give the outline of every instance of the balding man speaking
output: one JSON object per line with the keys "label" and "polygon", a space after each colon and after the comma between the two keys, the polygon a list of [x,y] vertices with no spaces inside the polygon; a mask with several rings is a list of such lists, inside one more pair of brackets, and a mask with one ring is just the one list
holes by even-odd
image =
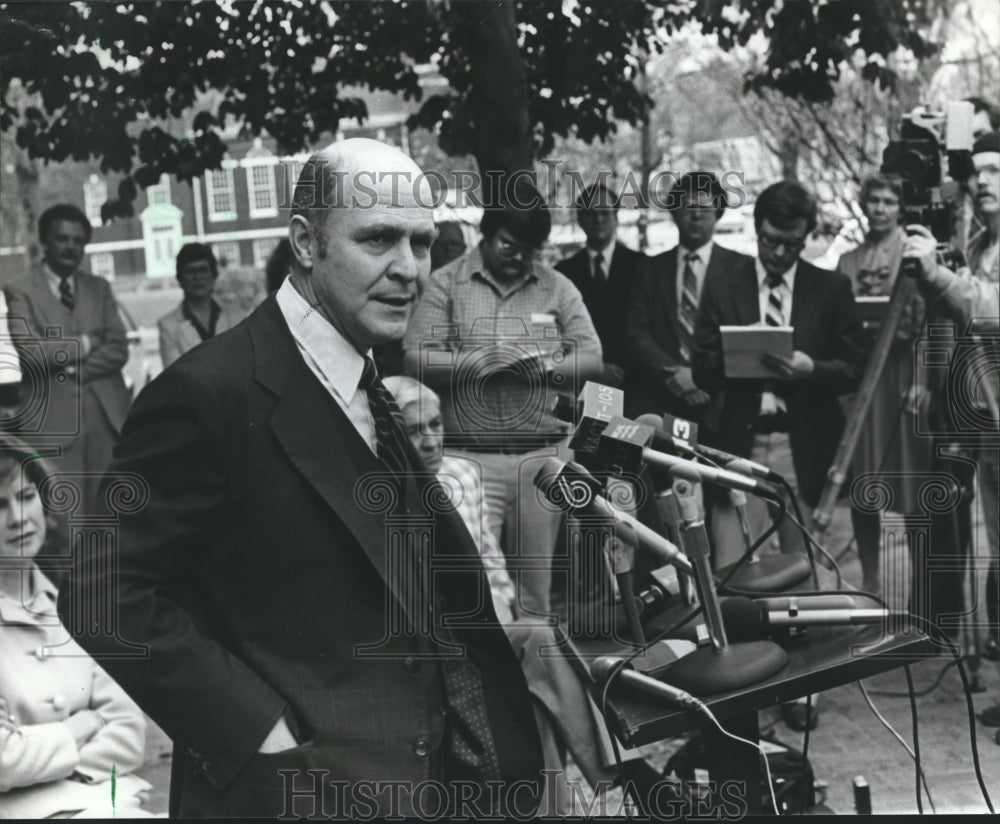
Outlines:
{"label": "balding man speaking", "polygon": [[[417,166],[398,150],[374,141],[355,139],[334,144],[310,158],[296,183],[288,234],[293,255],[290,278],[243,323],[182,356],[143,391],[127,420],[111,472],[136,472],[149,486],[148,504],[121,519],[118,605],[122,637],[150,646],[145,661],[102,659],[107,669],[175,742],[170,813],[181,817],[311,815],[338,817],[533,814],[541,764],[540,747],[524,677],[496,617],[476,548],[456,512],[442,502],[395,416],[399,413],[373,367],[370,348],[403,337],[416,299],[418,276],[427,274],[435,233],[430,192]],[[76,594],[98,591],[95,570],[75,570]],[[434,518],[429,540],[408,540],[409,524],[425,524],[428,505]],[[81,638],[91,653],[111,652],[110,639]]]}

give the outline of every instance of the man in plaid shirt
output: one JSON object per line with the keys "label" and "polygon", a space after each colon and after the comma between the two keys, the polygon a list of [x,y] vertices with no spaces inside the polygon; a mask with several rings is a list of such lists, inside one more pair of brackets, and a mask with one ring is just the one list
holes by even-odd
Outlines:
{"label": "man in plaid shirt", "polygon": [[528,185],[502,209],[486,209],[481,225],[484,240],[467,254],[432,273],[404,338],[404,370],[439,393],[447,446],[481,467],[491,531],[501,545],[517,587],[519,614],[536,616],[548,614],[552,556],[561,514],[540,504],[532,480],[547,455],[568,459],[567,425],[550,415],[556,392],[574,395],[585,380],[599,380],[603,370],[601,344],[579,292],[568,279],[537,258],[551,229],[551,218],[537,191]]}

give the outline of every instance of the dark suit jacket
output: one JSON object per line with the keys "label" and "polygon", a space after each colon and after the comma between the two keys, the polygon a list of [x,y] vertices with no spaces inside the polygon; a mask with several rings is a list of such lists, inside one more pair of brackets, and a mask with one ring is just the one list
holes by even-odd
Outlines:
{"label": "dark suit jacket", "polygon": [[[644,260],[639,268],[635,286],[632,291],[626,323],[628,352],[628,366],[626,374],[626,414],[632,418],[645,413],[661,414],[665,412],[700,423],[703,410],[692,408],[670,392],[665,385],[665,370],[685,365],[680,354],[681,334],[676,293],[678,245],[669,250]],[[727,272],[752,260],[745,255],[713,244],[704,279]]]}
{"label": "dark suit jacket", "polygon": [[[280,815],[284,797],[279,769],[330,771],[326,781],[424,781],[436,774],[428,756],[446,704],[437,663],[419,661],[419,640],[388,625],[403,603],[399,583],[387,572],[386,549],[391,523],[378,490],[364,491],[358,480],[383,469],[348,419],[304,363],[273,295],[241,325],[188,351],[142,391],[127,420],[110,474],[134,473],[148,484],[148,502],[121,516],[118,600],[123,638],[150,645],[146,660],[101,660],[109,672],[175,742],[171,813],[192,817]],[[435,521],[432,552],[466,564],[469,572],[444,574],[437,589],[446,613],[467,612],[479,629],[452,630],[482,674],[485,702],[505,781],[537,777],[541,768],[540,745],[523,673],[495,616],[479,555],[458,515],[449,506]],[[257,748],[284,712],[304,744],[284,753],[259,755]],[[93,566],[75,569],[72,595],[61,597],[60,612],[72,611],[72,600],[107,583]],[[79,639],[94,654],[116,647],[105,632]],[[361,807],[356,815],[409,813],[404,792],[401,811],[385,806]],[[360,656],[356,646],[382,643],[375,656]],[[335,815],[331,791],[326,810]]]}
{"label": "dark suit jacket", "polygon": [[555,268],[570,279],[580,292],[600,339],[605,363],[613,364],[624,367],[626,360],[625,329],[628,298],[638,266],[646,256],[616,242],[604,289],[597,288],[593,282],[590,264],[586,249],[582,249],[557,264]]}
{"label": "dark suit jacket", "polygon": [[[63,339],[78,340],[81,334],[90,335],[93,348],[79,366],[79,379],[71,382],[63,379],[64,347],[46,342],[21,354],[29,366],[39,355],[47,363],[48,372],[30,368],[23,369],[25,392],[45,391],[48,402],[48,422],[42,429],[53,434],[66,431],[64,427],[75,427],[78,413],[78,390],[89,396],[102,418],[84,421],[85,425],[106,427],[117,436],[132,400],[121,371],[128,359],[128,339],[109,284],[103,279],[81,271],[75,274],[75,309],[69,312],[51,291],[45,271],[40,268],[11,283],[5,288],[11,331],[17,344],[27,344],[26,336],[18,336],[18,330],[25,330],[37,341],[45,341],[49,329],[58,328]],[[33,374],[47,375],[50,379],[45,389],[30,387],[30,381]],[[93,468],[98,472],[105,470],[103,466]]]}
{"label": "dark suit jacket", "polygon": [[[837,397],[854,390],[861,379],[871,344],[857,313],[849,279],[840,273],[823,270],[799,259],[793,290],[791,324],[794,328],[794,347],[812,357],[816,368],[809,378],[798,381],[774,381],[775,392],[786,400],[794,467],[803,499],[810,505],[816,505],[842,434],[844,419]],[[752,449],[755,421],[758,415],[763,384],[757,380],[731,380],[724,377],[719,325],[751,325],[760,321],[758,287],[754,261],[748,257],[737,267],[710,275],[704,284],[696,328],[692,365],[695,382],[709,392],[725,389],[725,400],[713,446],[746,457]]]}

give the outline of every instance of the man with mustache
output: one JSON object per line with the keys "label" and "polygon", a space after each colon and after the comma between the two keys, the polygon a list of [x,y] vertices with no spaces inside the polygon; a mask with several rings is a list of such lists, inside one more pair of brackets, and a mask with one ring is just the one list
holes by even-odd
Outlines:
{"label": "man with mustache", "polygon": [[[91,225],[84,212],[70,204],[56,204],[39,217],[39,237],[43,250],[42,266],[6,287],[10,331],[27,330],[34,339],[22,356],[22,366],[35,363],[36,352],[40,351],[48,369],[23,369],[21,402],[44,402],[44,419],[40,425],[36,421],[21,432],[25,438],[44,437],[48,445],[56,441],[63,451],[55,461],[61,472],[71,474],[81,493],[83,510],[94,511],[100,508],[98,485],[112,457],[112,450],[132,399],[121,372],[128,359],[128,340],[109,282],[80,269],[91,235]],[[66,350],[63,341],[78,344],[78,349]],[[52,338],[50,329],[59,329],[59,338]]]}
{"label": "man with mustache", "polygon": [[551,230],[551,215],[533,185],[514,176],[506,202],[487,206],[481,225],[483,240],[465,255],[431,274],[404,340],[404,371],[440,394],[447,446],[482,467],[483,483],[490,511],[490,526],[505,555],[518,592],[517,608],[522,617],[538,618],[549,613],[552,556],[561,519],[560,513],[541,504],[532,482],[543,460],[550,455],[568,458],[567,426],[551,415],[556,393],[574,394],[585,380],[599,380],[603,370],[601,344],[578,289],[564,276],[540,260],[540,251]]}

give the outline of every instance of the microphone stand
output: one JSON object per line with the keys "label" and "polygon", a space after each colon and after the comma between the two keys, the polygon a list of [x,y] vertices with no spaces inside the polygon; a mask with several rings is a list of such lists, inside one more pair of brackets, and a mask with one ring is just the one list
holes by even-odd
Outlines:
{"label": "microphone stand", "polygon": [[[759,551],[752,554],[729,578],[722,591],[729,592],[733,591],[759,593],[779,592],[796,586],[807,578],[811,571],[807,556],[783,554],[761,555]],[[745,553],[749,552],[755,542],[750,527],[745,492],[730,488],[729,497],[739,522]],[[719,576],[724,579],[731,569],[742,562],[738,561],[718,570]]]}
{"label": "microphone stand", "polygon": [[727,638],[718,597],[715,591],[710,559],[709,543],[700,504],[693,485],[683,479],[674,482],[674,491],[681,521],[679,533],[683,550],[692,563],[698,596],[703,608],[710,645],[688,654],[659,673],[660,680],[696,695],[709,695],[728,691],[761,681],[780,671],[787,662],[787,653],[771,640],[730,643]]}

